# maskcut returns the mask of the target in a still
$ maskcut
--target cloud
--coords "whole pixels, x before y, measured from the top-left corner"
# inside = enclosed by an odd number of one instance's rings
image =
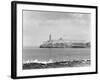
[[[67,39],[69,38],[70,39],[85,39],[85,40],[89,39],[90,33],[90,14],[76,13],[55,12],[38,11],[23,11],[23,39],[24,45],[29,46],[30,44],[30,46],[34,45],[38,45],[42,42],[40,41],[48,40],[48,36],[51,32],[53,39],[56,39],[60,37],[63,37]]]

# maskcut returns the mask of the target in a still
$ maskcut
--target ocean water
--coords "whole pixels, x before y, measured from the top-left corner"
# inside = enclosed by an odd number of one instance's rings
[[[89,59],[90,61],[91,51],[90,53],[90,48],[23,48],[22,58],[23,62],[30,60],[28,61],[32,60],[35,61],[33,60],[43,61],[47,61],[51,60],[55,62],[63,61],[70,60],[82,60]]]

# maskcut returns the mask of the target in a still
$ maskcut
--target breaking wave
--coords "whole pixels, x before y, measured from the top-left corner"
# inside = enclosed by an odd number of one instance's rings
[[[51,63],[55,62],[51,59],[50,59],[47,61],[40,61],[37,59],[33,60],[28,60],[23,62],[24,64],[33,63],[43,63],[44,64]]]

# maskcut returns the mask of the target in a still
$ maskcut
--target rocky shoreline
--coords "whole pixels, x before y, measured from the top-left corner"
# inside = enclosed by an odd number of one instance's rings
[[[62,61],[58,62],[46,63],[38,63],[34,62],[30,63],[23,63],[23,69],[40,69],[51,68],[55,68],[68,67],[79,67],[90,66],[91,62],[91,60],[73,60],[71,61]]]

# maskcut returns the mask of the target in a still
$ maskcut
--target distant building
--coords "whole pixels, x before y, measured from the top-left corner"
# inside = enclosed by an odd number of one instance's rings
[[[73,40],[67,41],[69,40],[65,40],[62,38],[57,39],[59,40],[52,40],[51,33],[49,36],[49,40],[45,41],[44,43],[40,45],[40,48],[85,48],[90,47],[90,42],[87,43],[86,41],[78,40]]]

